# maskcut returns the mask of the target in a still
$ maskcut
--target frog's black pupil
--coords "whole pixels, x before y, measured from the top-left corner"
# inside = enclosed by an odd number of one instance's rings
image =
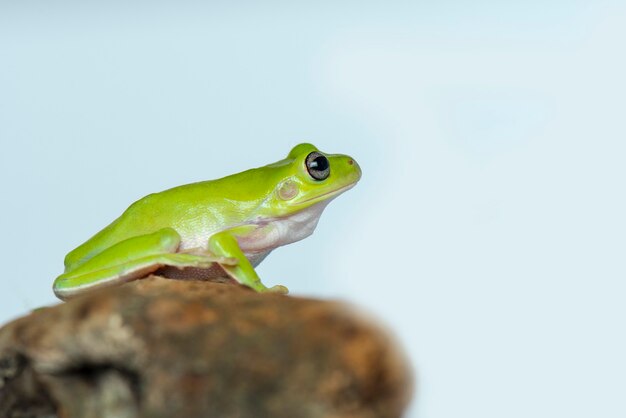
[[[324,180],[329,177],[330,171],[330,164],[327,158],[323,155],[318,152],[312,152],[307,156],[306,161],[306,166],[307,170],[312,178],[319,181]]]
[[[323,156],[319,156],[313,160],[310,167],[319,171],[323,171],[327,169],[329,164],[327,158]]]

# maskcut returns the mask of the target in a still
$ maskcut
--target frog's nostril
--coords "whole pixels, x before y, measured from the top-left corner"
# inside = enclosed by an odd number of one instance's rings
[[[348,162],[349,165],[353,165],[354,163],[355,162],[351,159],[349,159]]]

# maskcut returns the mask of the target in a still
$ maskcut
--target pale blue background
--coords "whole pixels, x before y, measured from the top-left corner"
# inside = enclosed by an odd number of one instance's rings
[[[322,150],[352,154],[365,170],[361,184],[329,206],[314,237],[273,253],[259,269],[267,284],[286,283],[295,294],[348,299],[376,313],[396,332],[415,364],[420,388],[409,417],[626,417],[625,256],[626,251],[625,146],[626,3],[616,1],[402,2],[270,2],[245,4],[176,2],[16,2],[0,5],[0,120],[1,242],[0,321],[5,321],[40,305],[54,302],[49,285],[62,268],[63,255],[117,216],[132,201],[148,193],[187,182],[217,177],[281,159],[298,140],[314,141]]]

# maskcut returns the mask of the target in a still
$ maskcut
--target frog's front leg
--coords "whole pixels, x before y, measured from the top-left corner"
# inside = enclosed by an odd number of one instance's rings
[[[237,240],[237,236],[248,233],[250,228],[245,226],[222,231],[210,237],[208,245],[209,249],[213,254],[229,258],[235,258],[238,262],[233,265],[221,265],[227,274],[240,283],[245,285],[259,292],[271,291],[285,294],[289,292],[285,286],[279,285],[268,288],[262,283],[254,268],[243,252]]]
[[[53,287],[54,293],[63,300],[92,289],[142,278],[164,266],[170,266],[180,268],[192,267],[199,268],[210,268],[215,262],[223,266],[235,264],[238,260],[218,256],[214,257],[207,254],[193,254],[177,253],[181,240],[180,236],[173,228],[164,228],[153,233],[130,238],[120,242],[106,249],[78,265],[72,265],[61,275],[55,281]]]

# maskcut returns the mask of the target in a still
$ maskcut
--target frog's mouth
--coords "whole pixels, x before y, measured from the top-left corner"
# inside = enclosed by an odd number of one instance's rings
[[[335,197],[340,194],[350,189],[356,185],[356,182],[352,183],[334,190],[329,191],[320,195],[316,196],[303,200],[294,202],[295,205],[309,204],[309,203],[313,204],[319,202],[323,200],[328,200]]]

